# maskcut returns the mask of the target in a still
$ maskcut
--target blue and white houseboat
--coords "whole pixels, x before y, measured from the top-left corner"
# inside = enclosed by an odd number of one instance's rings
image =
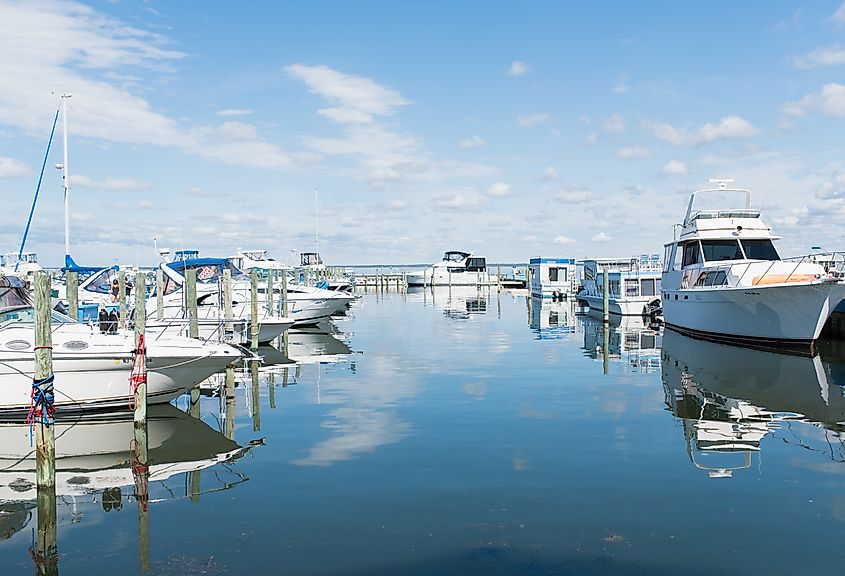
[[[529,259],[530,283],[530,290],[533,297],[563,300],[577,293],[580,278],[577,273],[576,260],[571,258],[555,258],[537,257]]]

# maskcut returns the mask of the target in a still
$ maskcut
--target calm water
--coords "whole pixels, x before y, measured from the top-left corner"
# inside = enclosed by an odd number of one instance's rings
[[[148,551],[151,574],[811,574],[840,569],[845,561],[845,446],[837,432],[845,428],[845,366],[831,347],[814,359],[750,351],[691,340],[670,332],[657,333],[633,319],[604,331],[600,322],[574,314],[567,304],[530,305],[522,295],[453,291],[365,294],[345,318],[334,320],[335,333],[291,334],[288,356],[297,363],[262,367],[254,388],[249,372],[238,372],[235,404],[221,420],[225,402],[210,394],[200,398],[200,421],[189,417],[186,397],[173,409],[157,409],[150,417],[151,461]],[[131,422],[121,420],[57,430],[72,456],[59,477],[58,574],[138,574],[145,557],[132,476],[125,463],[132,435]],[[0,563],[3,575],[34,573],[29,551],[36,525],[33,494],[19,465],[5,457],[0,485]],[[28,430],[4,430],[3,454],[28,451]],[[281,353],[263,350],[271,361],[286,362]]]

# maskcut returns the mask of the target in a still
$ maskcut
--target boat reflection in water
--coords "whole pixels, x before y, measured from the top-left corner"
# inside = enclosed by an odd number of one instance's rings
[[[593,359],[599,360],[607,357],[608,361],[613,361],[624,367],[626,371],[651,373],[660,370],[660,349],[663,336],[662,328],[653,326],[646,317],[610,315],[608,324],[605,328],[602,318],[592,314],[578,316],[584,336],[584,346],[585,354]]]
[[[105,510],[121,509],[124,497],[120,488],[136,485],[133,464],[136,460],[133,412],[127,411],[121,413],[105,414],[73,420],[58,420],[55,425],[56,449],[55,472],[56,494],[60,500],[76,505],[77,498],[86,503],[99,501]],[[239,458],[247,450],[210,427],[202,421],[192,417],[169,404],[149,405],[147,422],[149,470],[149,484],[162,482],[179,474],[194,472]],[[29,521],[37,497],[35,452],[30,442],[30,426],[22,423],[0,423],[0,539],[10,537]],[[226,488],[246,480],[242,475],[232,472],[231,483],[222,475],[216,475]],[[161,494],[176,493],[171,486]]]
[[[287,355],[290,360],[299,364],[306,364],[340,362],[346,360],[352,352],[350,348],[341,338],[343,337],[332,324],[324,323],[314,327],[290,330],[288,334],[288,348]]]
[[[529,325],[536,338],[541,340],[554,339],[565,339],[576,333],[577,322],[575,312],[578,303],[573,300],[569,301],[560,301],[528,296],[526,300],[529,313]]]
[[[754,452],[760,452],[764,437],[788,429],[782,440],[817,452],[834,461],[845,462],[845,400],[842,389],[832,381],[829,365],[820,356],[810,357],[780,354],[691,339],[667,328],[663,337],[662,376],[667,406],[682,421],[689,457],[696,467],[706,470],[711,477],[730,477],[734,471],[751,467]],[[823,428],[820,436],[816,428]]]
[[[489,305],[491,288],[484,286],[430,286],[425,288],[419,287],[408,287],[407,300],[422,301],[426,303],[430,302],[433,306],[442,310],[447,317],[463,320],[471,319],[475,315],[487,313]]]

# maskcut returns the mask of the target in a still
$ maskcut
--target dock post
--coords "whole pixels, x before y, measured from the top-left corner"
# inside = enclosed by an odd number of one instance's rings
[[[257,273],[255,269],[252,269],[250,274],[251,286],[251,296],[250,300],[251,304],[250,328],[251,336],[251,347],[252,352],[256,352],[258,349],[258,336],[259,332],[258,311],[258,284]]]
[[[119,286],[119,295],[118,299],[119,303],[119,328],[122,330],[126,328],[127,322],[127,310],[126,287],[126,274],[124,270],[120,270],[118,274]]]
[[[186,295],[188,311],[189,325],[189,337],[195,339],[199,338],[197,302],[197,290],[196,286],[197,278],[197,274],[196,269],[189,269],[185,271],[186,285]]]
[[[224,317],[225,321],[224,328],[224,341],[227,335],[230,335],[234,339],[234,330],[232,322],[233,318],[232,289],[232,281],[231,272],[228,268],[223,270],[223,287],[224,309]]]
[[[77,271],[68,271],[66,274],[66,295],[68,303],[68,315],[75,320],[79,320],[78,282],[79,277]]]
[[[275,392],[275,373],[271,371],[268,375],[268,383],[269,397],[270,409],[276,409]]]
[[[603,273],[603,321],[606,325],[609,321],[609,275],[606,267]]]
[[[602,350],[603,354],[603,372],[605,375],[608,374],[609,362],[609,325],[606,320],[603,324],[604,338]]]
[[[497,290],[501,291],[501,267],[497,265]]]
[[[258,361],[254,360],[250,362],[250,367],[252,390],[252,405],[253,427],[253,431],[257,432],[260,431],[260,395],[258,377]]]
[[[145,292],[143,288],[145,281],[145,275],[141,272],[137,272],[135,276],[135,355],[146,362],[146,353],[144,341],[145,331]],[[134,409],[134,419],[136,430],[141,423],[146,427],[147,413],[147,389],[146,366],[141,366],[143,377],[136,378],[133,369],[133,379],[134,389],[133,393]]]
[[[164,284],[163,271],[160,266],[156,271],[156,304],[157,308],[156,317],[157,321],[162,321],[164,317],[164,311],[163,294]]]
[[[451,270],[448,270],[448,286],[451,291],[452,282],[451,277]],[[432,285],[433,283],[433,269],[432,271]]]
[[[287,270],[282,270],[282,291],[281,296],[282,300],[281,302],[282,316],[287,318],[288,314],[288,279]]]
[[[56,537],[55,438],[53,417],[54,409],[51,322],[51,295],[50,276],[45,272],[38,272],[35,277],[35,308],[36,312],[35,335],[35,370],[33,384],[33,403],[30,414],[36,430],[37,533],[37,547],[35,551],[37,564],[43,566],[43,571],[38,574],[58,574],[58,557]]]
[[[266,294],[266,299],[267,303],[266,305],[268,314],[272,316],[276,315],[273,308],[274,298],[274,282],[275,270],[268,269],[267,275]]]

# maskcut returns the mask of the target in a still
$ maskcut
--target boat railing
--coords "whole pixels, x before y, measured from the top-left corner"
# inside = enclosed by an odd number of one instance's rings
[[[828,279],[834,278],[838,281],[845,281],[845,252],[830,252],[822,254],[813,254],[768,261],[768,265],[763,269],[763,265],[766,261],[757,260],[744,262],[733,262],[729,264],[708,267],[700,272],[708,275],[703,283],[700,275],[693,279],[689,288],[700,287],[719,287],[736,288],[754,286],[762,284],[781,284],[798,281],[822,279],[824,275],[814,274],[812,278],[806,278],[804,274],[799,272],[803,264],[817,264],[823,267]],[[793,265],[787,270],[781,267],[776,268],[777,263],[786,263]],[[745,279],[749,273],[757,274],[750,283],[745,283]]]

